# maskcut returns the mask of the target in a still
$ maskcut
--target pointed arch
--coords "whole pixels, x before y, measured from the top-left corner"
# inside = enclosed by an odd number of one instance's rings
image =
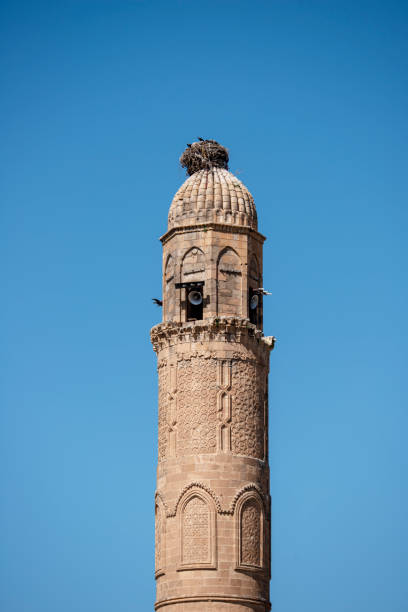
[[[261,279],[260,270],[258,259],[255,254],[252,254],[250,261],[249,270],[249,278],[251,282],[252,280],[254,284],[254,288],[256,288],[260,286]]]
[[[175,271],[175,261],[172,255],[170,253],[167,257],[165,265],[165,277],[167,283],[173,279],[174,279]]]
[[[236,569],[256,571],[260,571],[264,569],[265,565],[265,555],[264,550],[265,534],[265,515],[263,501],[257,490],[254,489],[243,492],[236,502],[235,511],[236,545]]]
[[[181,282],[194,282],[204,280],[205,270],[205,254],[198,246],[194,246],[187,250],[182,259],[181,268]]]
[[[228,246],[220,251],[217,261],[217,315],[242,315],[242,265],[240,256],[233,248]]]
[[[179,571],[193,569],[216,569],[216,532],[217,510],[213,498],[205,490],[198,487],[191,487],[184,495],[178,504],[180,553]]]
[[[240,489],[235,495],[232,501],[230,508],[230,512],[233,514],[240,499],[245,493],[253,492],[255,496],[259,499],[262,505],[264,511],[266,514],[268,509],[264,494],[258,484],[253,482],[249,483]]]
[[[165,262],[163,280],[163,304],[164,308],[163,312],[164,316],[164,320],[174,320],[176,313],[176,294],[175,285],[176,263],[175,258],[169,253]]]
[[[210,488],[204,484],[199,482],[192,482],[187,485],[181,490],[174,508],[173,512],[169,513],[169,516],[174,516],[177,514],[179,506],[182,501],[185,497],[188,492],[196,489],[200,489],[204,492],[211,497],[217,511],[217,512],[221,513],[222,511],[221,505],[218,498],[214,492]]]
[[[189,283],[195,283],[205,281],[205,254],[198,246],[192,246],[183,256],[181,267],[181,282],[184,283],[184,288],[181,290],[180,295],[183,321],[193,321],[202,320],[205,306],[204,293],[204,286],[199,287],[186,284]]]

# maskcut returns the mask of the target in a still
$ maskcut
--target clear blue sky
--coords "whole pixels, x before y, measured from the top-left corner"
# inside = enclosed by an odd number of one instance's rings
[[[177,160],[187,143],[199,136],[217,139],[230,149],[231,168],[255,196],[262,232],[269,237],[265,246],[264,285],[274,293],[266,302],[265,331],[280,340],[270,362],[270,449],[273,502],[273,576],[271,594],[275,612],[406,612],[408,608],[407,376],[406,371],[407,313],[408,3],[403,1],[315,0],[126,1],[122,0],[3,1],[0,8],[1,86],[1,368],[1,570],[0,607],[3,612],[128,612],[153,610],[153,497],[155,485],[157,418],[156,361],[149,342],[149,328],[159,321],[160,311],[150,301],[161,292],[161,236],[173,194],[185,178]]]

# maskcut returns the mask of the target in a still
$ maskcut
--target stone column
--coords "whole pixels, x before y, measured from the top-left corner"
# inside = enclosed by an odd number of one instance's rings
[[[151,339],[158,358],[159,386],[159,455],[156,500],[156,564],[157,596],[155,608],[164,612],[249,611],[263,612],[269,609],[270,549],[270,499],[265,427],[267,420],[267,380],[271,342],[245,318],[221,317],[192,323],[168,322],[152,328]]]

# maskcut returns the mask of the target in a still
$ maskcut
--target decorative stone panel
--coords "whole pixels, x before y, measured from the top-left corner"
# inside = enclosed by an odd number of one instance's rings
[[[236,558],[237,569],[243,569],[262,570],[264,567],[264,514],[262,501],[254,491],[245,493],[239,500],[236,507],[237,553],[237,560]]]
[[[193,496],[185,506],[183,514],[183,533],[182,538],[183,542],[182,559],[182,564],[208,563],[210,560],[210,544],[209,540],[210,522],[209,510],[207,504],[199,496]]]
[[[159,462],[167,458],[168,441],[167,412],[168,406],[168,373],[167,362],[164,362],[158,366],[158,381],[159,385],[158,404],[158,456]]]
[[[264,415],[265,403],[265,391],[266,373],[264,368],[252,362],[238,360],[234,360],[232,367],[232,411],[231,426],[232,450],[234,454],[264,459],[265,450],[264,446],[265,440],[264,429],[265,419]]]
[[[210,500],[203,493],[203,491],[190,491],[185,498],[180,506],[180,561],[179,570],[198,569],[209,569],[216,567],[216,512]]]
[[[153,348],[157,354],[163,349],[171,348],[179,344],[192,343],[197,343],[196,349],[201,348],[200,345],[205,345],[208,353],[208,342],[224,342],[230,345],[236,345],[238,358],[241,354],[252,355],[256,362],[264,366],[269,367],[269,352],[274,348],[275,340],[274,336],[264,337],[262,331],[258,329],[244,317],[215,317],[210,319],[191,322],[181,322],[167,321],[153,327],[151,331],[151,339]],[[192,346],[193,352],[196,347]],[[159,364],[161,359],[159,354]]]
[[[216,360],[212,358],[193,357],[178,362],[177,380],[178,418],[177,456],[216,453],[217,409]]]
[[[231,452],[231,417],[232,413],[231,390],[231,360],[224,360],[222,359],[217,361],[217,385],[219,390],[217,399],[218,419],[218,450],[222,452]]]
[[[159,438],[158,447],[159,461],[176,456],[177,432],[177,362],[174,358],[170,360],[162,362],[159,366]]]
[[[260,508],[255,500],[248,500],[244,505],[241,514],[241,548],[240,552],[241,560],[241,564],[259,567],[260,565],[260,558],[261,552],[260,548],[261,542],[261,536],[260,532],[261,526]]]
[[[155,576],[156,578],[165,573],[165,523],[166,521],[165,510],[159,498],[157,498],[155,506]]]

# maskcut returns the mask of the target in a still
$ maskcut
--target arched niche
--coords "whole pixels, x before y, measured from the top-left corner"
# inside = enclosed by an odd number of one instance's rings
[[[248,275],[249,275],[250,286],[254,288],[260,287],[261,278],[260,271],[260,267],[256,256],[253,253],[250,260],[249,271]]]
[[[174,320],[176,313],[176,300],[175,277],[175,261],[174,257],[170,254],[167,258],[164,269],[164,293],[163,298],[165,311],[164,312],[165,316],[165,320]]]
[[[165,508],[160,496],[156,495],[155,506],[155,576],[156,578],[165,573],[166,537],[166,515]]]
[[[191,247],[185,254],[182,260],[181,277],[181,282],[195,282],[204,280],[205,268],[205,256],[202,250],[197,247]]]
[[[217,265],[217,315],[237,315],[242,316],[242,269],[240,257],[231,247],[227,247],[221,251],[218,258]]]
[[[256,490],[245,492],[238,500],[235,507],[236,539],[236,569],[256,571],[262,571],[265,566],[264,541],[265,517],[263,503]]]
[[[203,569],[212,569],[216,568],[216,510],[213,499],[203,490],[199,489],[192,489],[186,493],[178,506],[179,524],[180,558],[180,562],[178,570]]]
[[[165,278],[166,282],[169,282],[174,279],[175,271],[175,263],[174,259],[172,255],[168,255],[166,262],[165,269]]]
[[[185,254],[182,260],[181,273],[181,281],[184,285],[180,293],[182,320],[187,321],[192,321],[201,320],[203,316],[205,302],[204,301],[205,294],[203,285],[194,287],[194,283],[205,281],[205,256],[202,250],[197,247],[191,247]],[[186,283],[191,283],[191,286],[186,285]]]

